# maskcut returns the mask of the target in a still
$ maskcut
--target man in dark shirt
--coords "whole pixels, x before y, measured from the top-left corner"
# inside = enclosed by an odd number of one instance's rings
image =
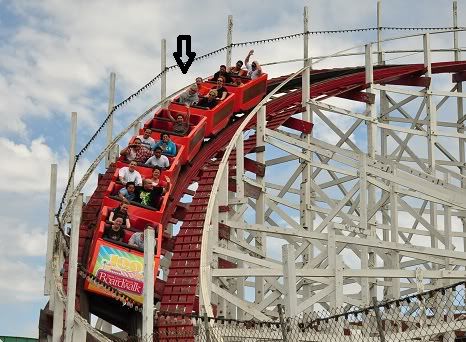
[[[159,204],[161,198],[165,192],[165,188],[158,186],[154,187],[151,179],[144,179],[142,188],[138,191],[138,195],[136,201],[144,205],[152,207],[159,210],[160,202]]]
[[[220,76],[224,77],[226,83],[233,83],[233,80],[229,73],[227,73],[227,69],[225,65],[221,65],[220,68],[220,70],[215,73],[212,79],[212,81],[217,81],[217,80]]]
[[[120,216],[114,220],[113,224],[107,224],[106,223],[104,232],[103,237],[108,239],[120,242],[123,241],[124,235],[124,230],[122,226],[123,220]]]
[[[216,99],[217,95],[217,91],[213,89],[211,89],[208,94],[208,97],[204,97],[199,101],[198,106],[205,107],[209,108],[210,109],[214,108],[217,104],[217,100]]]

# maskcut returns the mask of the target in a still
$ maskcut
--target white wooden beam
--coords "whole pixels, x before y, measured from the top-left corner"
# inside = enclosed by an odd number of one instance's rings
[[[144,299],[142,317],[142,337],[146,339],[153,334],[154,326],[153,328],[154,316],[153,314],[154,310],[154,304],[153,300],[154,296],[154,268],[155,230],[149,227],[144,230],[144,276],[143,301]]]
[[[73,209],[71,231],[68,270],[68,284],[67,291],[66,314],[66,319],[65,342],[72,342],[77,341],[76,336],[74,336],[75,324],[75,307],[76,293],[77,271],[78,258],[79,236],[83,198],[82,194],[79,194],[74,203]]]
[[[284,286],[286,290],[285,301],[285,313],[287,317],[295,317],[297,314],[297,299],[296,282],[297,284],[296,275],[295,255],[294,248],[292,245],[287,244],[282,246],[283,274]]]

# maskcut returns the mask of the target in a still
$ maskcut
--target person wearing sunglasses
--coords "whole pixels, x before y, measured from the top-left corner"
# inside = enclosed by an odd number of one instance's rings
[[[230,75],[235,76],[241,76],[243,69],[242,70],[243,65],[243,61],[239,60],[238,60],[235,65],[234,67],[230,67],[229,72]]]

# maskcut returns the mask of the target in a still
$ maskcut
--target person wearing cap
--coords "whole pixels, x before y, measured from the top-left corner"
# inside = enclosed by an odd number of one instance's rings
[[[209,92],[207,97],[203,97],[199,102],[198,105],[202,107],[206,107],[210,109],[214,108],[217,104],[217,99],[216,99],[218,95],[217,91],[215,89],[211,89]]]
[[[258,62],[254,60],[250,65],[249,62],[250,56],[252,56],[254,52],[254,50],[250,50],[246,58],[245,59],[245,65],[248,72],[247,73],[247,77],[253,79],[253,80],[257,78],[262,74],[262,70]]]
[[[221,65],[219,71],[216,72],[211,80],[212,81],[217,81],[218,78],[222,76],[223,77],[224,77],[226,83],[232,83],[233,81],[232,77],[227,73],[227,69],[225,65]]]
[[[190,106],[197,103],[199,101],[198,90],[197,86],[195,85],[191,85],[188,90],[181,94],[179,98],[179,103]]]

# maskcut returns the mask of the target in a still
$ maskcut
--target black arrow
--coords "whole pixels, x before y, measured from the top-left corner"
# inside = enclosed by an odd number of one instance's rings
[[[175,59],[183,74],[187,73],[196,55],[196,53],[191,51],[191,36],[189,35],[179,35],[177,38],[177,51],[174,52],[173,55]],[[186,54],[188,57],[188,59],[186,63],[183,62],[181,58],[183,55],[183,41],[186,41]]]

